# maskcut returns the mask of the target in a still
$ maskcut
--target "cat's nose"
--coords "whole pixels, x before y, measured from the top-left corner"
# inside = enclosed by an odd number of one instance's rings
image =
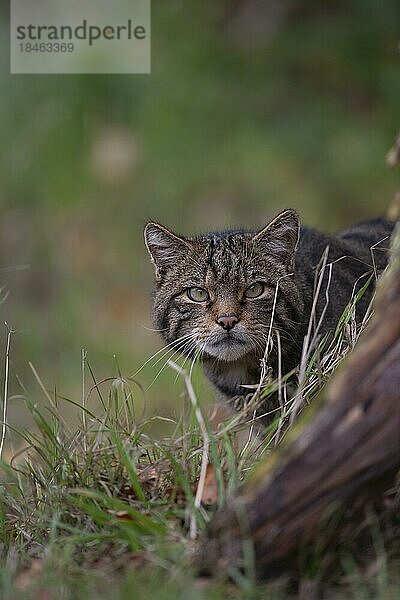
[[[233,313],[229,313],[231,314],[222,314],[218,316],[216,320],[217,324],[221,326],[224,329],[228,331],[230,330],[238,323],[239,319],[237,315]]]

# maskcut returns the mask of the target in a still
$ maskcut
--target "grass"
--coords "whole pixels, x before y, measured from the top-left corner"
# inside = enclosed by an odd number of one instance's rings
[[[213,407],[205,410],[198,395],[198,370],[191,368],[189,372],[171,360],[168,364],[182,380],[184,390],[180,419],[163,419],[168,435],[159,440],[151,436],[151,426],[155,418],[148,415],[140,382],[119,372],[113,377],[97,382],[86,353],[82,352],[82,397],[73,401],[47,389],[35,367],[30,365],[47,404],[42,409],[21,383],[21,395],[35,423],[35,429],[19,430],[7,422],[7,388],[12,331],[8,331],[4,386],[0,521],[1,550],[3,565],[0,570],[0,594],[2,598],[58,597],[63,598],[134,597],[175,598],[286,598],[290,581],[282,580],[259,587],[255,582],[251,541],[244,538],[243,545],[246,567],[243,573],[232,572],[232,582],[206,581],[196,574],[197,541],[201,539],[215,511],[224,506],[225,499],[251,472],[260,459],[281,444],[300,410],[316,399],[329,378],[357,341],[369,318],[359,328],[355,324],[355,306],[370,283],[370,278],[354,296],[330,339],[319,335],[319,323],[311,319],[298,372],[272,381],[267,364],[271,344],[280,344],[272,328],[259,386],[249,394],[240,412],[215,421],[212,417]],[[346,597],[365,597],[378,591],[380,598],[391,597],[391,580],[379,533],[375,527],[376,554],[381,562],[366,583],[357,559],[345,550],[341,556],[341,573],[347,575]],[[269,396],[277,392],[281,401],[264,435],[257,435],[257,422]],[[318,582],[320,557],[312,556],[304,563],[303,586],[312,585],[310,579]],[[63,419],[61,406],[71,402],[80,414],[80,426],[74,429]],[[324,257],[316,277],[316,294],[332,268]]]

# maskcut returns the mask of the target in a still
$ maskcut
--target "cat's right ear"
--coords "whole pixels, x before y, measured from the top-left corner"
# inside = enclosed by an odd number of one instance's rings
[[[295,210],[287,209],[280,213],[264,228],[253,237],[253,243],[265,253],[269,253],[279,258],[289,269],[293,269],[294,265],[294,258],[300,234],[300,225],[299,218]]]
[[[165,271],[187,255],[188,250],[190,247],[188,241],[178,236],[160,224],[153,222],[149,222],[146,226],[144,232],[145,243],[155,268],[156,277],[160,279]]]

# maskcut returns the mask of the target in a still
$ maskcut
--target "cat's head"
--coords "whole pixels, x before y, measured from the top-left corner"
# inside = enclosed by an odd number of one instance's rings
[[[262,356],[264,352],[273,308],[276,286],[280,284],[275,309],[276,315],[284,316],[286,300],[297,295],[291,275],[294,265],[294,257],[299,234],[299,221],[295,210],[285,210],[258,232],[234,231],[206,234],[194,237],[179,236],[157,223],[148,223],[145,229],[145,242],[155,268],[156,282],[153,298],[153,313],[155,325],[165,340],[172,345],[172,349],[191,356],[201,352],[224,361],[234,361],[250,353]]]

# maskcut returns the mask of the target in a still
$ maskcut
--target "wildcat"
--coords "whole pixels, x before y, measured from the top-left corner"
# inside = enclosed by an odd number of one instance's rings
[[[145,242],[155,268],[156,282],[153,297],[153,316],[155,325],[172,350],[193,358],[198,356],[206,374],[222,395],[231,400],[249,393],[247,386],[256,385],[260,381],[261,364],[270,331],[279,333],[281,345],[279,357],[282,374],[298,366],[312,310],[317,267],[326,248],[328,253],[320,291],[314,310],[315,320],[323,315],[320,336],[334,329],[346,306],[356,291],[365,284],[370,276],[372,280],[356,307],[356,319],[359,324],[365,314],[373,294],[375,277],[386,267],[389,238],[395,224],[384,218],[366,221],[335,235],[326,234],[300,226],[298,215],[294,210],[289,209],[282,212],[260,231],[237,230],[208,233],[192,237],[179,236],[160,224],[149,222],[145,229]],[[276,376],[278,366],[278,354],[275,344],[267,360]]]

